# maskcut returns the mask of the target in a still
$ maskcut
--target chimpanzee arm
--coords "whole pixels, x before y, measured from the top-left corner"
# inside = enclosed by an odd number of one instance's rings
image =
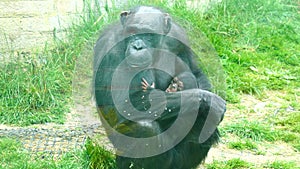
[[[162,120],[170,118],[175,117],[177,116],[176,112],[180,111],[181,106],[187,106],[181,104],[188,104],[186,105],[190,107],[193,106],[199,106],[198,109],[201,109],[201,107],[206,107],[206,109],[201,112],[200,112],[203,116],[207,116],[209,112],[210,113],[214,114],[214,118],[210,120],[214,120],[217,124],[222,121],[224,113],[226,109],[226,103],[222,98],[215,94],[211,92],[205,90],[199,89],[188,89],[190,90],[179,91],[181,92],[166,93],[167,100],[167,104],[166,111],[162,114],[161,118]],[[184,98],[189,98],[190,100],[194,100],[193,103],[197,100],[200,103],[196,105],[189,104],[189,100],[187,100],[183,101],[182,98],[183,94],[186,95]],[[180,112],[183,113],[189,113],[187,109],[186,111],[188,112]]]
[[[184,119],[181,120],[182,123],[187,123],[185,125],[193,122],[187,116],[193,116],[196,112],[196,118],[194,122],[196,124],[200,120],[205,120],[202,129],[200,127],[198,132],[197,137],[199,137],[199,142],[203,142],[208,139],[208,138],[216,129],[218,125],[222,120],[226,109],[226,102],[222,98],[215,94],[205,90],[199,89],[192,89],[186,90],[180,92],[166,93],[167,101],[167,105],[165,111],[163,112],[158,120],[162,127],[162,131],[168,128],[172,125],[172,121],[179,117]],[[180,113],[183,116],[179,116]],[[185,119],[189,120],[183,120]]]

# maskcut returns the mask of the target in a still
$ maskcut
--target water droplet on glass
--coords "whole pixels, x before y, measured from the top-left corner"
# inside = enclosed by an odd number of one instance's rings
[[[128,101],[126,98],[125,102],[127,103]]]
[[[149,115],[150,114],[153,112],[149,111]]]
[[[155,117],[157,117],[157,114],[154,114]]]
[[[167,110],[170,112],[171,112],[171,109]]]
[[[129,113],[126,115],[130,116],[132,114]]]
[[[140,98],[143,99],[144,99],[144,95]]]

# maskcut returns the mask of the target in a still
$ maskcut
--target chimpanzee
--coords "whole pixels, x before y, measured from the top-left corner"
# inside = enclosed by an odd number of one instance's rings
[[[174,22],[168,14],[156,8],[149,6],[140,6],[121,13],[120,22],[113,25],[102,33],[94,48],[94,91],[98,111],[109,138],[116,150],[116,160],[118,168],[123,169],[133,168],[138,169],[189,169],[197,167],[205,158],[212,145],[217,143],[219,139],[218,124],[221,122],[226,109],[226,103],[222,98],[211,92],[211,84],[206,76],[197,65],[194,59],[196,55],[189,46],[189,42],[184,30]],[[180,88],[172,90],[168,87],[176,81]]]

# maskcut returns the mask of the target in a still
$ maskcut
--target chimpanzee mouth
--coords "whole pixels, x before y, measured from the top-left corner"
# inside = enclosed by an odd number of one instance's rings
[[[148,50],[144,49],[143,50],[137,51],[133,53],[132,53],[125,58],[128,65],[130,65],[132,67],[138,67],[142,68],[150,66],[152,63],[152,56],[150,52]]]

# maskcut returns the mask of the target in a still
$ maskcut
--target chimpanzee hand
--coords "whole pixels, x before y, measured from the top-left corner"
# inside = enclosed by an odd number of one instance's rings
[[[153,82],[150,87],[149,83],[143,78],[142,79],[142,83],[141,81],[143,91],[146,92],[146,90],[150,89],[154,89],[155,87],[155,83]]]

